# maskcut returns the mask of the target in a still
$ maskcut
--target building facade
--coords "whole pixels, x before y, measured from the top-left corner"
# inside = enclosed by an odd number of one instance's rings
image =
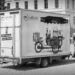
[[[70,21],[72,27],[75,28],[75,0],[5,0],[5,5],[7,8],[8,9],[18,9],[19,8],[31,10],[37,10],[49,12],[53,12],[57,13],[68,14],[70,15],[70,19],[71,23]]]
[[[19,8],[28,9],[35,10],[39,10],[50,11],[61,12],[62,13],[63,12],[64,14],[64,11],[68,10],[72,11],[70,10],[74,11],[75,9],[75,0],[5,0],[5,5],[6,5],[8,9],[12,9],[16,8],[14,9]]]

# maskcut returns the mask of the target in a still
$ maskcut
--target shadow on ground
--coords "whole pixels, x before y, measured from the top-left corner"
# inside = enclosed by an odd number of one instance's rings
[[[22,71],[24,71],[36,69],[41,69],[41,67],[36,65],[32,63],[33,64],[24,64],[17,66],[9,65],[11,66],[4,66],[0,68],[3,68],[12,69]],[[75,59],[73,60],[67,60],[57,61],[53,61],[50,65],[49,63],[48,67],[56,67],[64,65],[67,65],[75,63]],[[47,67],[46,66],[46,68],[47,68]]]

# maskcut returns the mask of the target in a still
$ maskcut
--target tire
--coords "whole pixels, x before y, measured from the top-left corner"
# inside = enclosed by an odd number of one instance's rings
[[[38,66],[40,66],[41,62],[41,58],[37,58],[35,61],[35,64]]]
[[[19,62],[13,60],[13,65],[16,66],[20,65]]]
[[[49,63],[48,64],[48,59],[47,58],[43,58],[42,57],[40,66],[43,67],[47,67]]]
[[[43,48],[42,43],[38,42],[37,42],[35,44],[35,51],[38,53],[42,51],[42,46]]]

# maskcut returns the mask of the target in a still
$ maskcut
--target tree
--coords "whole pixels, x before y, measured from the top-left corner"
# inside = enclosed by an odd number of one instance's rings
[[[5,8],[5,0],[0,0],[0,10],[4,10]]]

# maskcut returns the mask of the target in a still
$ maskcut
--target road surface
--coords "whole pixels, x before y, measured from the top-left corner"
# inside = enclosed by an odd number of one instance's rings
[[[54,62],[47,67],[45,68],[41,68],[37,66],[34,64],[30,64],[26,65],[16,66],[16,67],[11,64],[13,63],[10,63],[0,64],[0,75],[75,75],[75,58],[70,58],[68,61],[68,59],[64,61],[63,59],[63,61],[55,62]]]

